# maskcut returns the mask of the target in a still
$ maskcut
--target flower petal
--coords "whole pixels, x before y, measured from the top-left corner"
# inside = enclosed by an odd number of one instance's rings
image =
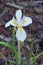
[[[22,20],[22,25],[20,26],[27,26],[32,23],[32,21],[31,17],[28,17],[24,16]]]
[[[16,35],[17,39],[23,42],[26,38],[26,33],[24,29],[22,27],[22,31],[21,33],[19,27],[16,33]]]
[[[5,27],[7,27],[11,25],[11,21],[13,20],[11,20],[5,24]]]
[[[13,20],[8,21],[5,25],[5,27],[7,27],[11,25],[14,26],[15,26],[17,25],[13,23],[16,22],[16,21],[14,17],[14,15],[12,19]]]
[[[13,22],[16,22],[16,18],[15,20],[14,15],[11,22],[12,27],[13,26],[15,26],[17,25]]]
[[[17,10],[16,12],[16,16],[17,20],[20,20],[22,16],[22,11],[21,10]]]

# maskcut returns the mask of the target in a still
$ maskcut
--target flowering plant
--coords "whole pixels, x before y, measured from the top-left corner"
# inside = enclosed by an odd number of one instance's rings
[[[31,17],[29,17],[23,16],[22,18],[22,11],[21,10],[17,10],[15,16],[16,16],[16,20],[14,17],[14,15],[12,19],[5,24],[5,27],[7,27],[11,25],[14,26],[13,35],[13,44],[11,46],[9,43],[0,41],[0,45],[1,44],[11,49],[13,53],[14,57],[15,55],[16,65],[28,65],[26,63],[26,62],[23,61],[22,64],[21,63],[21,58],[20,47],[20,43],[23,42],[25,41],[23,40],[25,40],[27,35],[24,29],[23,30],[23,26],[27,26],[32,23],[32,21]],[[35,55],[32,51],[31,54],[28,55],[32,58],[29,58],[33,61],[29,64],[31,65],[35,65],[35,63],[38,57],[42,54],[43,54],[43,52],[39,54],[37,54]],[[16,49],[14,47],[14,32],[16,32],[16,36],[18,43],[18,51],[16,51]],[[9,65],[14,65],[14,61],[13,63],[11,60]],[[6,63],[4,64],[7,65]],[[29,47],[28,49],[30,49]],[[6,60],[4,61],[6,62]],[[15,28],[16,28],[16,29],[15,30]],[[30,47],[31,47],[31,46],[30,45]],[[4,57],[4,59],[5,59],[5,58]]]

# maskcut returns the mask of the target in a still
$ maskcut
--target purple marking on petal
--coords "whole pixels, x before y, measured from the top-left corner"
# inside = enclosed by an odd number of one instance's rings
[[[25,16],[23,16],[23,19],[22,17],[21,21],[22,23],[24,19],[25,21]]]

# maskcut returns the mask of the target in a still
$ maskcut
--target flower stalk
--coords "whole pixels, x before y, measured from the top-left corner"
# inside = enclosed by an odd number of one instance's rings
[[[13,36],[12,34],[13,38],[12,37],[13,47],[14,45],[14,41],[15,37],[16,27],[13,29]]]
[[[20,9],[16,11],[16,14],[15,14],[16,18],[14,18],[14,15],[13,18],[5,24],[5,27],[9,27],[11,25],[15,27],[13,31],[13,43],[12,46],[13,46],[12,49],[13,49],[14,46],[14,38],[15,38],[15,35],[18,41],[18,57],[17,54],[15,53],[15,57],[16,57],[16,65],[21,65],[20,40],[21,42],[24,42],[24,40],[26,39],[27,36],[26,31],[23,29],[23,26],[27,26],[32,23],[32,20],[31,17],[24,16],[22,17],[22,11]],[[18,60],[19,60],[19,64],[18,64]],[[17,27],[17,30],[16,30],[16,27]],[[15,32],[16,32],[16,35]],[[18,58],[19,57],[19,58]]]
[[[19,61],[19,65],[21,65],[21,58],[20,47],[20,41],[18,41],[18,49]]]

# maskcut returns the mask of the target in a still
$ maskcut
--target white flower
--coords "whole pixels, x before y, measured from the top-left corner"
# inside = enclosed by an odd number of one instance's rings
[[[17,10],[16,13],[16,20],[13,15],[12,21],[11,19],[10,21],[6,23],[5,27],[7,27],[11,25],[18,28],[17,33],[16,31],[16,36],[18,40],[23,41],[26,39],[26,33],[24,29],[23,30],[22,26],[26,26],[32,23],[32,19],[29,17],[23,16],[23,19],[22,16],[22,11],[21,10]]]

